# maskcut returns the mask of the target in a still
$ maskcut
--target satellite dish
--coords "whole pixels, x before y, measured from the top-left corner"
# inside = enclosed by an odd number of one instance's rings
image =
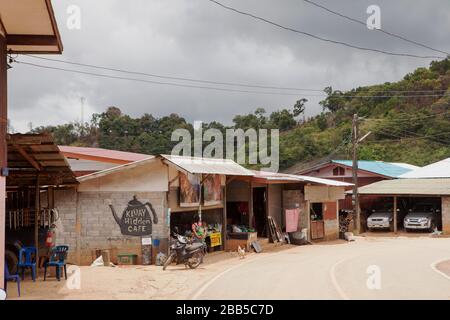
[[[6,292],[2,289],[0,289],[0,301],[5,300],[6,300],[6,296],[7,296]]]

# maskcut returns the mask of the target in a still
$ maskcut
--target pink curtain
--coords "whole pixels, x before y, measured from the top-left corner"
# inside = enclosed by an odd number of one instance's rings
[[[287,209],[285,214],[286,220],[286,232],[296,232],[298,229],[298,221],[300,210],[301,209],[298,208],[294,209]]]

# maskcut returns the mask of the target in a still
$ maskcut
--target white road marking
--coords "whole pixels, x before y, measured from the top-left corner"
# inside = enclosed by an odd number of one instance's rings
[[[332,283],[334,287],[341,299],[346,300],[350,300],[350,299],[345,293],[339,284],[336,278],[335,271],[337,266],[345,261],[349,260],[349,258],[346,258],[339,261],[332,265],[332,266],[330,269],[330,276]]]
[[[441,275],[448,280],[450,280],[450,276],[449,276],[445,273],[441,271],[436,266],[442,262],[450,260],[450,258],[444,258],[446,259],[441,259],[436,261],[432,263],[431,263],[430,267],[436,272]]]
[[[223,271],[208,281],[198,289],[196,293],[192,296],[191,300],[197,300],[206,290],[209,286],[224,275],[231,271],[236,269],[251,262],[253,262],[268,256],[264,255],[259,256],[261,257],[257,257],[253,259],[248,260]],[[287,251],[290,250],[295,249],[293,248],[287,250],[274,253],[275,254],[270,254],[270,256],[275,256]]]

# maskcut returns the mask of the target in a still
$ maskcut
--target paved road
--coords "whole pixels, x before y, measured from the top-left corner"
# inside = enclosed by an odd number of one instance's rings
[[[419,238],[360,238],[355,242],[342,244],[303,246],[273,254],[266,255],[250,260],[242,260],[241,264],[218,274],[198,290],[193,299],[450,299],[450,280],[434,270],[431,265],[438,260],[450,258],[450,238],[442,239],[423,237]],[[372,275],[367,273],[370,266],[376,266]],[[369,289],[367,285],[368,278],[376,281],[369,281],[375,288]],[[375,276],[380,271],[380,282],[377,282]],[[378,283],[382,286],[376,289]]]

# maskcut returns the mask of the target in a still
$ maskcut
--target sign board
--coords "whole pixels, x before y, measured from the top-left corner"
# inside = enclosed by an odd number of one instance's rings
[[[211,247],[214,247],[222,245],[222,240],[221,233],[219,232],[214,232],[216,233],[212,233],[208,236],[210,237]]]
[[[141,244],[145,246],[146,245],[152,245],[152,238],[150,237],[145,237],[141,239]]]
[[[150,202],[142,203],[134,195],[134,198],[128,202],[127,206],[124,210],[120,219],[111,203],[109,206],[116,221],[120,227],[122,235],[135,236],[148,236],[152,234],[152,225],[158,223],[158,219],[155,210]]]

